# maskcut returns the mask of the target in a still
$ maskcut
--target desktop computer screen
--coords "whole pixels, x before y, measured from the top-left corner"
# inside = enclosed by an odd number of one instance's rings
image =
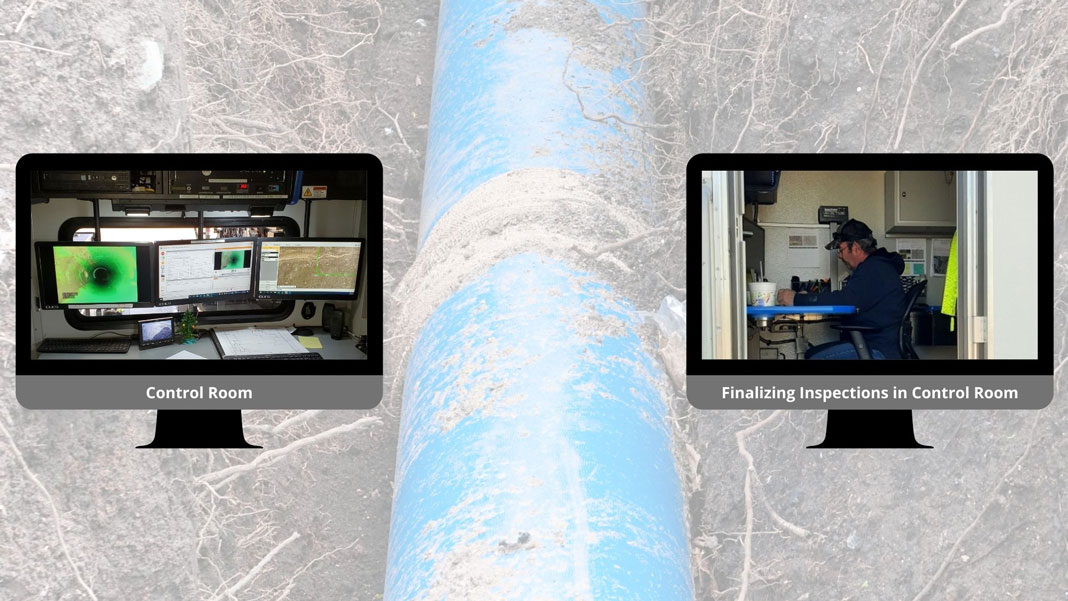
[[[279,299],[290,298],[313,299],[352,299],[356,297],[359,284],[360,266],[360,257],[364,241],[360,239],[269,239],[260,239],[258,246],[258,279],[256,297],[260,299]]]
[[[28,409],[157,409],[155,446],[247,446],[241,431],[241,409],[368,409],[381,400],[383,367],[382,304],[382,168],[372,155],[145,154],[107,155],[26,155],[16,165],[16,311],[15,387],[17,400]]]
[[[251,298],[252,291],[254,238],[232,238],[230,239],[170,241],[157,243],[158,284],[157,297],[158,305],[165,305],[193,303],[211,299],[230,299]]]
[[[58,242],[37,242],[35,246],[42,308],[50,309],[87,307],[146,307],[152,304],[151,287],[147,285],[152,274],[148,244]]]
[[[1030,154],[976,155],[698,155],[689,162],[687,177],[687,281],[693,303],[687,326],[687,396],[698,409],[830,409],[828,440],[843,416],[874,426],[845,443],[836,435],[837,446],[915,446],[905,428],[897,428],[898,439],[874,434],[894,430],[881,412],[920,409],[1041,409],[1050,403],[1053,391],[1053,173],[1048,157]]]

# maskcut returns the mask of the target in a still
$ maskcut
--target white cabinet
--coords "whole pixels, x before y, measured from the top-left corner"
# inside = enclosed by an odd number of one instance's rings
[[[885,225],[887,234],[937,236],[951,235],[956,230],[956,171],[887,171],[885,175]]]

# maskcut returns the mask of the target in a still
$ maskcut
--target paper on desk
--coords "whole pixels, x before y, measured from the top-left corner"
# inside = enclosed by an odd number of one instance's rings
[[[296,336],[300,343],[304,347],[308,349],[322,349],[323,347],[322,343],[317,337],[313,336]]]
[[[205,358],[190,352],[191,351],[183,350],[173,355],[167,359],[205,359]]]
[[[223,356],[238,355],[298,353],[303,353],[307,351],[284,327],[271,327],[263,328],[250,327],[236,330],[215,330],[216,337],[221,347]]]

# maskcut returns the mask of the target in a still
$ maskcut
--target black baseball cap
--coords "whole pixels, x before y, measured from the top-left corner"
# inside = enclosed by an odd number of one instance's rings
[[[835,249],[843,242],[848,242],[861,240],[867,238],[872,237],[872,230],[864,223],[854,219],[850,220],[840,225],[837,231],[832,234],[832,240],[824,247],[827,249]]]

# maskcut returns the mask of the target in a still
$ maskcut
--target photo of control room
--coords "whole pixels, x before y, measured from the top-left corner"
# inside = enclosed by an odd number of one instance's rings
[[[1033,308],[1037,302],[1037,172],[999,172],[929,171],[703,171],[702,191],[707,227],[703,239],[702,358],[792,359],[1028,359],[1036,356],[1037,322]],[[960,249],[956,243],[959,228],[968,228],[981,243]],[[958,194],[961,177],[971,179],[979,193]],[[961,314],[956,300],[963,294],[972,294],[971,308]],[[967,264],[976,277],[960,278],[956,267]]]
[[[367,286],[366,269],[367,173],[362,171],[120,171],[30,171],[32,245],[17,251],[34,254],[31,282],[20,282],[20,294],[33,295],[33,314],[20,316],[32,322],[32,359],[242,359],[367,360]]]

